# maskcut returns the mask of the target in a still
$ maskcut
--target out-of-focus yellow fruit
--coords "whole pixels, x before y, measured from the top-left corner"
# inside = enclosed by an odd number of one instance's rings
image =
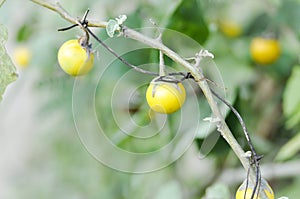
[[[250,46],[250,50],[251,56],[254,61],[259,64],[265,65],[274,63],[279,57],[281,53],[281,50],[279,41],[276,39],[271,39],[260,37],[256,37],[252,39]]]
[[[227,36],[231,38],[234,38],[240,36],[242,33],[242,29],[241,25],[234,21],[224,20],[226,21],[221,21],[220,24],[220,30]]]
[[[16,65],[21,68],[26,68],[29,64],[31,60],[32,56],[32,53],[28,47],[22,46],[23,47],[19,47],[15,48],[14,52],[13,53],[13,58],[15,62]]]

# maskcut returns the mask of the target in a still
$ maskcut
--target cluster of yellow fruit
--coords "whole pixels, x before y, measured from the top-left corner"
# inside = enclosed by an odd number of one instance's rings
[[[184,103],[186,95],[185,89],[182,83],[177,83],[160,81],[155,78],[150,84],[146,92],[146,97],[148,104],[153,111],[164,114],[170,114],[175,112],[181,108]],[[58,52],[58,61],[61,68],[68,74],[73,76],[77,76],[86,74],[92,69],[94,62],[94,56],[93,52],[85,47],[81,46],[79,40],[69,40],[63,44],[60,48]]]
[[[252,60],[258,64],[263,65],[265,66],[273,63],[279,59],[281,52],[281,48],[278,39],[274,38],[269,38],[261,36],[259,36],[257,37],[252,38],[249,49],[250,49],[250,53]],[[242,26],[238,23],[232,20],[222,20],[219,25],[221,32],[225,35],[230,38],[235,38],[241,35],[243,32]]]

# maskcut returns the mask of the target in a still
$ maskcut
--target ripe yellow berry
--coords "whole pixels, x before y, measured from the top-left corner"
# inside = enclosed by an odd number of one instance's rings
[[[59,64],[64,71],[68,74],[74,76],[82,75],[86,74],[92,69],[94,61],[94,54],[89,51],[91,50],[88,50],[80,45],[79,40],[70,40],[66,42],[60,47],[60,48],[58,52],[58,60]]]
[[[275,198],[274,193],[272,189],[266,180],[262,179],[261,178],[261,183],[259,187],[258,186],[260,195],[255,194],[254,197],[254,199],[274,199]],[[252,193],[253,193],[254,185],[248,181],[248,187],[247,184],[247,180],[245,180],[240,186],[237,191],[236,194],[236,199],[251,199]],[[261,195],[262,192],[264,192],[267,197],[268,198],[262,198]],[[247,191],[246,189],[247,187]],[[257,191],[256,192],[257,194]]]
[[[180,83],[173,83],[167,82],[157,81],[154,79],[150,84],[146,92],[146,97],[148,104],[153,111],[160,113],[166,114],[170,114],[175,112],[181,108],[185,101],[186,94],[184,86]]]

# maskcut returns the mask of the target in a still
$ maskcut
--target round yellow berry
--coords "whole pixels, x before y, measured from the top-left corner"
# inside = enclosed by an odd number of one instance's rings
[[[58,52],[58,61],[61,68],[68,74],[74,76],[82,75],[86,74],[92,69],[94,62],[94,55],[89,49],[85,48],[80,45],[79,40],[70,40],[66,42],[60,47],[60,48]]]
[[[256,189],[256,194],[254,195],[254,199],[273,199],[275,198],[274,193],[272,189],[266,180],[262,179],[261,178],[261,183],[259,187],[258,185],[259,193],[258,195]],[[245,180],[240,186],[237,191],[236,194],[236,199],[251,199],[252,193],[253,193],[254,185],[248,181],[248,186],[247,184],[247,180]],[[261,194],[262,194],[263,191],[267,197],[268,198],[262,198]]]
[[[154,79],[150,84],[147,89],[146,93],[146,97],[148,104],[153,111],[160,113],[166,114],[170,114],[175,112],[181,108],[185,101],[186,95],[185,89],[182,83],[174,83],[168,82],[158,81]]]

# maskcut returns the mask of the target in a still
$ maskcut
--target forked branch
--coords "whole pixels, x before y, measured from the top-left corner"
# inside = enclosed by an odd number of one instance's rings
[[[219,109],[211,91],[203,74],[199,68],[194,66],[162,43],[161,41],[146,36],[134,30],[124,26],[122,26],[122,32],[125,37],[138,41],[160,51],[167,56],[180,65],[186,70],[190,73],[197,83],[202,90],[209,104],[214,117],[218,118],[218,130],[224,138],[228,143],[239,159],[246,171],[250,168],[250,172],[249,176],[252,183],[255,184],[257,179],[256,173],[249,165],[249,159],[245,155],[245,153],[233,135],[231,131],[227,125],[224,118]],[[49,9],[59,14],[63,18],[73,24],[77,24],[78,20],[70,15],[59,3],[51,3],[41,0],[30,0],[39,5]],[[107,22],[88,21],[88,27],[95,27],[106,28]]]

